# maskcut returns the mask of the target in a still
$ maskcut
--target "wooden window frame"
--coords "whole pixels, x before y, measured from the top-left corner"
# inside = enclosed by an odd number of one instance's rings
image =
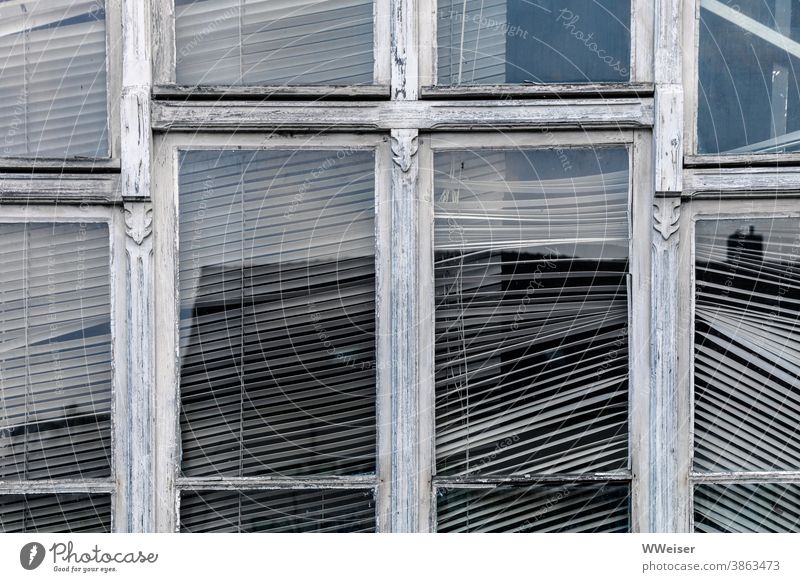
[[[111,352],[111,444],[110,475],[106,478],[74,478],[0,481],[0,495],[21,494],[95,493],[111,495],[111,532],[125,531],[127,526],[127,508],[125,503],[129,461],[125,431],[128,415],[127,386],[127,370],[124,325],[127,309],[127,294],[125,277],[119,275],[124,272],[125,258],[125,231],[122,213],[114,208],[85,202],[79,205],[27,204],[3,204],[0,222],[20,224],[47,223],[70,224],[107,224],[108,231],[110,284]]]
[[[424,531],[436,531],[435,489],[441,486],[450,487],[483,485],[493,486],[522,483],[596,482],[604,480],[629,483],[631,487],[631,531],[646,531],[648,501],[647,468],[643,447],[647,434],[646,418],[633,412],[647,408],[650,367],[650,353],[647,335],[650,325],[649,287],[650,249],[645,239],[650,233],[651,199],[648,186],[651,182],[649,132],[632,130],[584,132],[570,131],[555,133],[546,130],[542,132],[425,133],[420,138],[420,165],[419,188],[423,201],[422,209],[419,258],[423,307],[420,322],[425,357],[419,361],[422,369],[419,440],[430,445],[423,447],[418,471],[427,481],[425,488],[421,489],[421,506],[428,511],[427,520],[423,520]],[[628,287],[629,394],[628,405],[628,470],[611,473],[588,473],[579,475],[537,474],[521,479],[508,477],[457,479],[435,477],[435,397],[433,355],[435,347],[434,313],[435,309],[434,287],[433,202],[433,153],[439,151],[465,150],[469,151],[535,149],[613,147],[625,147],[629,153],[628,218],[629,256]]]
[[[182,134],[175,133],[159,136],[155,143],[156,150],[154,180],[155,245],[156,329],[169,331],[156,334],[155,385],[158,426],[175,428],[160,432],[156,447],[159,467],[164,467],[157,494],[159,501],[157,520],[160,531],[180,531],[180,491],[229,490],[372,489],[375,496],[377,531],[388,531],[391,459],[390,438],[390,388],[386,373],[389,366],[389,338],[388,288],[389,256],[384,252],[388,245],[390,200],[389,181],[390,155],[388,136],[339,134],[293,137],[251,134],[225,135],[206,133]],[[288,477],[271,476],[226,478],[181,476],[179,413],[180,409],[179,318],[179,202],[178,179],[180,153],[188,151],[210,151],[328,150],[334,156],[345,148],[375,152],[375,179],[376,311],[376,472],[374,476]]]
[[[696,198],[683,205],[687,210],[681,213],[681,229],[685,234],[687,243],[680,246],[677,275],[683,283],[679,290],[679,320],[678,355],[679,369],[678,418],[686,419],[684,423],[679,425],[675,439],[679,465],[679,491],[676,515],[679,521],[679,531],[694,532],[694,486],[702,484],[759,483],[800,483],[800,471],[739,471],[703,472],[693,470],[694,432],[694,391],[695,267],[695,235],[697,222],[704,220],[742,220],[764,218],[800,218],[800,190],[783,196],[766,198],[756,191],[736,190],[730,184],[724,196],[695,194]]]

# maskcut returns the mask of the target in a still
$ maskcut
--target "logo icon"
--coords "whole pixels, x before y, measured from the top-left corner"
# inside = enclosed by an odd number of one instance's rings
[[[23,568],[27,570],[33,570],[40,566],[45,557],[45,549],[42,544],[35,542],[30,542],[23,546],[20,552],[20,562]]]

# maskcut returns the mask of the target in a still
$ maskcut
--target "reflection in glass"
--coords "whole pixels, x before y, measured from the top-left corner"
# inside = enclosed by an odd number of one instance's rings
[[[180,199],[181,397],[182,471],[188,476],[317,475],[345,475],[373,473],[375,466],[375,378],[374,155],[370,150],[272,151],[195,151],[182,154],[179,182]]]
[[[0,480],[106,477],[110,475],[111,356],[109,242],[108,228],[105,224],[30,223],[26,224],[0,224],[0,393]]]
[[[573,484],[565,484],[516,487],[506,486],[494,488],[457,488],[439,489],[437,493],[437,532],[498,532],[581,533],[598,532],[609,533],[630,531],[630,488],[628,484]]]
[[[452,152],[435,153],[435,162],[436,408],[436,463],[439,476],[522,475],[535,472],[560,473],[624,470],[627,466],[628,367],[627,296],[628,248],[628,152],[623,148],[600,149]]]
[[[270,491],[189,491],[181,493],[180,514],[180,528],[182,532],[250,533],[261,532],[284,533],[314,533],[375,532],[375,510],[372,490],[275,490]]]
[[[800,220],[786,218],[745,220],[702,220],[697,223],[695,245],[695,337],[694,360],[695,430],[694,469],[704,471],[745,471],[800,470],[800,431],[797,421],[800,410],[800,327],[797,322],[800,315]]]
[[[797,78],[800,67],[800,6],[795,0],[701,0],[699,32],[698,153],[777,153],[800,150],[800,83]]]
[[[111,529],[111,499],[109,495],[97,494],[65,494],[0,494],[0,532],[11,533],[39,532],[44,533],[109,533]]]
[[[694,511],[695,531],[711,533],[741,532],[792,533],[800,532],[800,484],[760,484],[709,484],[697,485],[694,490]]]
[[[437,77],[439,85],[526,83],[558,83],[627,82],[630,78],[630,0],[539,0],[532,2],[525,0],[438,0],[437,21],[438,52]]]
[[[8,0],[0,3],[0,141],[0,157],[108,157],[106,77],[106,40],[104,0]]]
[[[202,85],[355,85],[372,83],[374,66],[373,45],[373,0],[294,0],[290,2],[276,2],[272,0],[175,0],[177,82],[181,84]]]

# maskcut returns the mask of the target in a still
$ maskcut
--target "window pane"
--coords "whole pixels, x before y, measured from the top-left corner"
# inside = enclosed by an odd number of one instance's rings
[[[522,487],[505,486],[490,489],[468,488],[438,489],[437,494],[437,532],[539,532],[544,533],[629,532],[630,487],[626,484],[563,484]]]
[[[438,85],[519,83],[559,83],[626,82],[630,77],[630,0],[536,0],[438,0]]]
[[[800,83],[797,78],[800,67],[800,4],[791,0],[742,0],[736,4],[714,0],[701,0],[699,50],[698,153],[776,153],[800,150]]]
[[[0,479],[37,479],[106,477],[110,475],[111,356],[109,242],[108,228],[106,224],[31,223],[27,224],[0,224],[0,376]]]
[[[800,414],[800,325],[800,274],[798,267],[800,219],[781,219],[725,220],[701,220],[696,225],[695,256],[696,263],[694,376],[695,412],[695,469],[702,471],[745,471],[800,470],[800,429],[796,420]]]
[[[800,484],[756,484],[706,485],[695,486],[694,493],[695,530],[699,532],[769,532],[773,533],[800,532]]]
[[[453,152],[435,153],[436,415],[437,474],[441,476],[606,471],[627,469],[628,363],[627,343],[628,201],[628,152],[623,148],[604,149]]]
[[[370,151],[313,151],[187,152],[182,158],[180,176],[181,412],[183,474],[242,476],[268,474],[297,475],[336,475],[370,473],[375,469],[375,362],[374,154]]]
[[[106,77],[105,13],[103,0],[10,0],[0,4],[0,133],[2,137],[2,155],[8,157],[108,157]]]
[[[12,495],[0,494],[0,531],[7,533],[41,532],[58,533],[89,532],[94,533],[107,533],[111,531],[111,500],[109,495],[81,493],[77,494],[46,494]]]
[[[323,532],[330,533],[357,532],[375,532],[375,509],[372,491],[348,490],[277,490],[273,491],[220,491],[186,492],[181,493],[180,518],[181,531],[195,533],[205,532],[250,533],[256,532],[295,533]]]
[[[373,80],[373,0],[295,0],[291,2],[270,0],[176,0],[176,52],[177,82],[182,84],[215,85],[347,85],[371,84]]]

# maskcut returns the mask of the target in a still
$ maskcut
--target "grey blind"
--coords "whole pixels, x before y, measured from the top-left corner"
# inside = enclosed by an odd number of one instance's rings
[[[800,429],[797,422],[800,406],[800,274],[798,270],[798,235],[800,220],[785,219],[705,220],[697,222],[695,245],[696,276],[694,373],[695,417],[694,468],[700,471],[753,471],[800,470]]]
[[[289,491],[218,491],[182,492],[180,505],[181,531],[194,533],[205,532],[250,533],[261,532],[284,533],[312,533],[375,532],[375,507],[372,490],[316,490],[310,489]]]
[[[16,157],[108,157],[107,116],[105,13],[103,0],[8,0],[0,3],[0,130],[2,155]]]
[[[437,532],[521,532],[555,533],[626,532],[630,530],[630,492],[628,486],[616,484],[562,484],[552,485],[510,487],[506,486],[489,489],[452,488],[439,490],[437,497]]]
[[[368,151],[287,151],[189,152],[182,156],[180,174],[181,415],[183,473],[190,476],[315,475],[343,475],[373,473],[375,466],[375,345],[374,154]]]
[[[9,533],[39,532],[44,533],[107,533],[111,531],[111,495],[95,494],[62,494],[0,494],[0,532]]]
[[[694,513],[695,531],[713,533],[739,532],[746,533],[796,533],[800,531],[800,486],[796,484],[782,484],[755,483],[751,484],[707,484],[699,485],[694,488]]]
[[[198,85],[354,85],[372,83],[374,62],[373,47],[373,0],[176,0],[176,62],[178,83]]]
[[[94,478],[110,476],[110,454],[111,366],[109,236],[106,224],[46,223],[0,224],[0,293],[2,297],[0,318],[0,479]]]

